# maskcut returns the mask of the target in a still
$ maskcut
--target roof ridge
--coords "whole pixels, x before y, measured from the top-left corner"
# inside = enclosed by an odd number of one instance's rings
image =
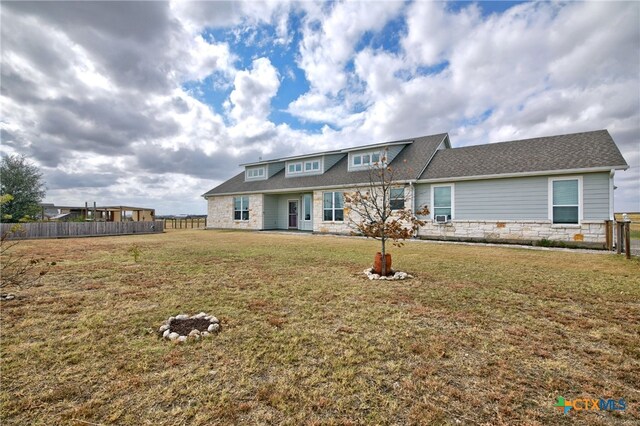
[[[448,149],[453,150],[457,150],[469,148],[473,148],[491,146],[495,146],[503,144],[508,144],[522,142],[530,142],[535,140],[548,139],[552,139],[569,136],[573,136],[605,132],[608,134],[608,129],[600,129],[591,131],[577,132],[564,134],[533,137],[524,139],[517,139],[504,141],[483,143],[474,145],[469,145],[458,147],[453,147]]]

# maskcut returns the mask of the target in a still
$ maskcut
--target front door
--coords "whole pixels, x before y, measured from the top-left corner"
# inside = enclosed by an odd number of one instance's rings
[[[298,229],[298,201],[292,200],[294,201],[288,201],[288,217],[289,215],[288,224],[288,228],[291,229]]]

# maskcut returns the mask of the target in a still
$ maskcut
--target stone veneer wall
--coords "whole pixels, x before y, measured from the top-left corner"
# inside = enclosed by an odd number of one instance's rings
[[[208,209],[207,228],[243,229],[252,230],[261,230],[263,227],[263,194],[248,195],[249,199],[249,221],[240,221],[234,220],[234,213],[233,196],[217,196],[208,198]]]
[[[324,212],[323,207],[323,193],[335,191],[344,192],[349,190],[322,190],[313,192],[313,231],[319,233],[348,234],[352,231],[345,216],[345,222],[325,222],[323,219]]]
[[[342,234],[351,234],[354,230],[349,226],[349,222],[347,218],[348,213],[348,209],[345,209],[345,220],[342,222],[327,222],[323,220],[324,215],[323,208],[323,193],[336,191],[345,193],[354,192],[356,188],[343,188],[339,189],[314,191],[313,196],[313,231],[319,233]],[[412,188],[409,186],[405,186],[405,195],[406,199],[405,206],[408,210],[412,208],[413,199]]]
[[[515,242],[528,242],[539,241],[543,239],[594,247],[604,246],[606,238],[606,226],[604,221],[584,221],[579,225],[554,225],[549,221],[487,221],[455,220],[446,224],[436,224],[430,221],[419,230],[418,236],[424,238],[462,240],[477,240]]]

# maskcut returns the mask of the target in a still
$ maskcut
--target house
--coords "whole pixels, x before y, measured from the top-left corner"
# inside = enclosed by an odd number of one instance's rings
[[[387,163],[394,167],[398,185],[393,194],[397,208],[417,209],[427,205],[431,213],[425,225],[419,229],[417,237],[433,239],[533,243],[543,239],[596,247],[604,247],[608,227],[606,222],[613,219],[613,178],[616,170],[626,170],[628,166],[607,130],[587,132],[454,148],[447,133],[243,164],[242,172],[204,194],[208,204],[208,228],[262,230],[293,229],[325,233],[351,233],[345,215],[343,194],[369,182],[369,170],[386,149]]]
[[[132,221],[155,221],[155,209],[142,207],[120,206],[101,206],[84,204],[86,206],[56,206],[51,203],[41,203],[42,217],[47,220],[60,221],[65,221],[82,219],[91,221],[95,219],[97,221],[115,222]]]

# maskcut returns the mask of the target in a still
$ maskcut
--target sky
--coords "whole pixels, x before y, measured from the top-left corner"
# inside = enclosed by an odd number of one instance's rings
[[[640,211],[640,3],[634,2],[364,2],[4,2],[0,4],[1,98],[0,137],[2,154],[22,154],[42,169],[47,188],[46,201],[61,205],[128,205],[155,208],[157,214],[204,214],[207,208],[202,194],[241,171],[239,163],[447,132],[454,147],[608,128],[631,168],[616,174],[615,211]]]

